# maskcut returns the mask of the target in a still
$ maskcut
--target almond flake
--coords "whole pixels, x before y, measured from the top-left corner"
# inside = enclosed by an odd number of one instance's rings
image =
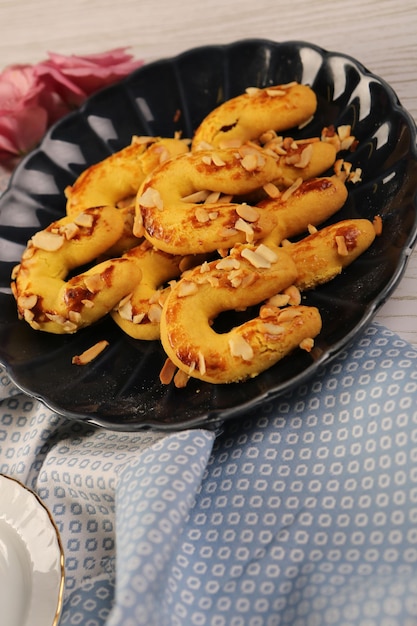
[[[271,183],[266,183],[268,184],[264,185],[263,189],[268,196],[273,199],[274,199],[278,198],[281,194],[280,190],[278,188],[275,184]]]
[[[273,263],[277,261],[277,256],[275,252],[270,248],[264,244],[260,244],[256,249],[256,253],[266,259],[269,263]]]
[[[301,294],[299,290],[295,285],[291,285],[291,286],[287,288],[284,290],[284,294],[288,295],[289,299],[288,304],[293,305],[299,305],[301,302]]]
[[[265,90],[267,94],[270,97],[283,96],[287,93],[286,92],[284,89],[280,88],[270,88],[272,89],[267,89]]]
[[[313,349],[314,345],[314,339],[312,338],[304,338],[299,345],[300,348],[308,352],[309,352]]]
[[[263,328],[265,333],[271,335],[280,335],[284,333],[285,333],[285,328],[276,324],[265,322],[263,324]]]
[[[181,370],[178,370],[175,375],[173,381],[174,379],[174,384],[176,388],[185,388],[188,383],[190,377],[187,373]]]
[[[242,158],[241,162],[242,166],[246,171],[251,172],[252,172],[258,169],[259,165],[257,155],[253,154],[247,154]]]
[[[204,375],[206,372],[206,365],[204,355],[200,350],[198,353],[198,369],[201,375]]]
[[[268,299],[267,304],[279,308],[287,305],[289,301],[289,296],[286,294],[277,294]]]
[[[382,229],[383,225],[382,223],[382,219],[380,215],[376,215],[373,220],[373,225],[375,233],[378,236],[382,234]]]
[[[89,363],[99,356],[99,354],[109,345],[109,341],[104,340],[97,342],[97,343],[86,350],[81,354],[72,358],[72,364],[79,365],[85,365]]]
[[[222,167],[226,165],[226,163],[220,156],[220,155],[214,152],[213,152],[212,156],[212,160],[213,164],[217,167]]]
[[[348,251],[345,238],[343,235],[336,235],[335,238],[337,249],[338,254],[343,257],[348,256]]]
[[[127,300],[124,299],[119,305],[117,309],[117,311],[121,318],[128,321],[132,321],[133,316],[133,312],[131,299],[130,295]]]
[[[302,151],[298,163],[295,164],[295,167],[302,168],[300,169],[307,167],[311,160],[313,152],[313,146],[312,144],[308,144]]]
[[[79,233],[80,229],[78,225],[74,223],[70,223],[65,225],[60,228],[60,233],[64,236],[66,240],[70,240],[74,238]]]
[[[303,181],[301,177],[297,178],[295,182],[288,188],[283,193],[281,197],[283,201],[287,201],[295,191],[299,188]]]
[[[240,205],[236,208],[236,212],[241,218],[247,222],[256,222],[260,217],[257,209],[245,203]]]
[[[227,257],[217,262],[215,267],[219,270],[228,270],[239,269],[240,267],[240,263],[238,259],[231,257]]]
[[[206,190],[199,190],[181,198],[182,201],[188,203],[197,203],[206,201],[207,197],[209,196],[210,192]]]
[[[180,281],[177,293],[178,297],[186,297],[190,295],[195,295],[193,294],[197,293],[198,288],[196,284],[187,280],[184,279]]]
[[[148,314],[148,318],[151,323],[159,323],[161,318],[162,310],[159,304],[153,304],[149,307]]]
[[[235,335],[229,339],[229,347],[231,355],[235,357],[240,357],[245,361],[249,361],[253,358],[254,354],[253,350],[250,344],[240,335]]]
[[[167,358],[160,372],[159,377],[161,383],[167,385],[171,383],[174,377],[175,373],[177,369],[176,365],[170,360],[172,359]]]
[[[58,250],[63,246],[65,238],[61,235],[52,233],[46,230],[38,232],[34,234],[31,240],[34,247],[48,252],[54,252]]]
[[[87,289],[90,293],[98,293],[103,287],[103,282],[102,278],[100,274],[90,274],[84,276],[84,284]]]
[[[280,322],[283,322],[290,321],[296,318],[301,316],[301,313],[298,309],[294,308],[286,308],[281,311],[278,318]]]
[[[210,221],[210,217],[208,212],[205,209],[201,207],[197,207],[195,211],[195,216],[198,222],[201,223],[206,223]]]
[[[267,260],[264,256],[249,248],[244,248],[241,253],[241,256],[247,260],[250,264],[256,268],[262,268],[267,269],[271,267],[271,262]]]
[[[260,89],[257,87],[247,87],[245,90],[246,94],[250,95],[248,96],[253,96],[259,93]]]
[[[163,203],[162,199],[158,190],[151,187],[148,187],[143,194],[139,197],[138,201],[140,205],[146,208],[156,208],[159,210],[163,210]]]
[[[38,296],[36,294],[33,294],[29,295],[22,295],[18,297],[18,304],[19,308],[31,310],[36,305],[38,300]]]
[[[74,222],[77,226],[86,228],[90,228],[93,226],[94,222],[94,217],[92,214],[86,213],[80,213],[74,220]]]
[[[249,242],[253,240],[254,232],[253,228],[251,225],[241,218],[240,218],[236,221],[235,225],[235,229],[238,231],[244,232],[246,235],[246,240]]]

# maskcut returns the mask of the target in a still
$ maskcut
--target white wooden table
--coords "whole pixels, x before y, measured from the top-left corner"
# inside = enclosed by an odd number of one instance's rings
[[[403,104],[417,120],[417,3],[413,0],[349,0],[293,0],[285,2],[281,0],[240,0],[234,3],[223,0],[120,0],[73,0],[69,3],[52,0],[0,0],[0,69],[12,63],[32,63],[42,60],[49,51],[71,54],[88,54],[128,45],[134,55],[146,61],[174,55],[197,45],[226,43],[248,37],[262,37],[278,41],[291,40],[306,40],[330,50],[337,50],[355,57],[371,70],[391,84]],[[402,281],[392,296],[379,312],[376,319],[417,346],[417,249],[412,254]]]

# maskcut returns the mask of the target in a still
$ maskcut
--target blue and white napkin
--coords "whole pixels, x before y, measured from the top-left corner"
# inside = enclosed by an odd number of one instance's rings
[[[0,472],[16,477],[38,492],[56,521],[65,551],[66,576],[64,605],[59,626],[325,626],[417,626],[417,350],[375,322],[341,355],[299,389],[266,404],[251,413],[225,423],[219,433],[199,429],[173,433],[122,433],[98,429],[57,416],[38,402],[18,392],[4,371],[0,371]]]

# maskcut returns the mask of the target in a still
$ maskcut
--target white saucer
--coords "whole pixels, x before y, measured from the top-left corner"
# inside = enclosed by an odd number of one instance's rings
[[[0,623],[9,626],[57,626],[61,612],[64,582],[64,556],[58,532],[50,514],[36,494],[15,479],[0,474]]]

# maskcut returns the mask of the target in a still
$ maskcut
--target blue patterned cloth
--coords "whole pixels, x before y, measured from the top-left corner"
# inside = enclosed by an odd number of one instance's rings
[[[62,418],[18,391],[0,369],[0,472],[16,477],[37,491],[51,512],[60,531],[65,554],[66,578],[64,606],[59,626],[390,626],[417,626],[417,351],[390,331],[373,323],[357,341],[302,387],[224,425],[218,434],[200,429],[169,434],[112,432]]]

